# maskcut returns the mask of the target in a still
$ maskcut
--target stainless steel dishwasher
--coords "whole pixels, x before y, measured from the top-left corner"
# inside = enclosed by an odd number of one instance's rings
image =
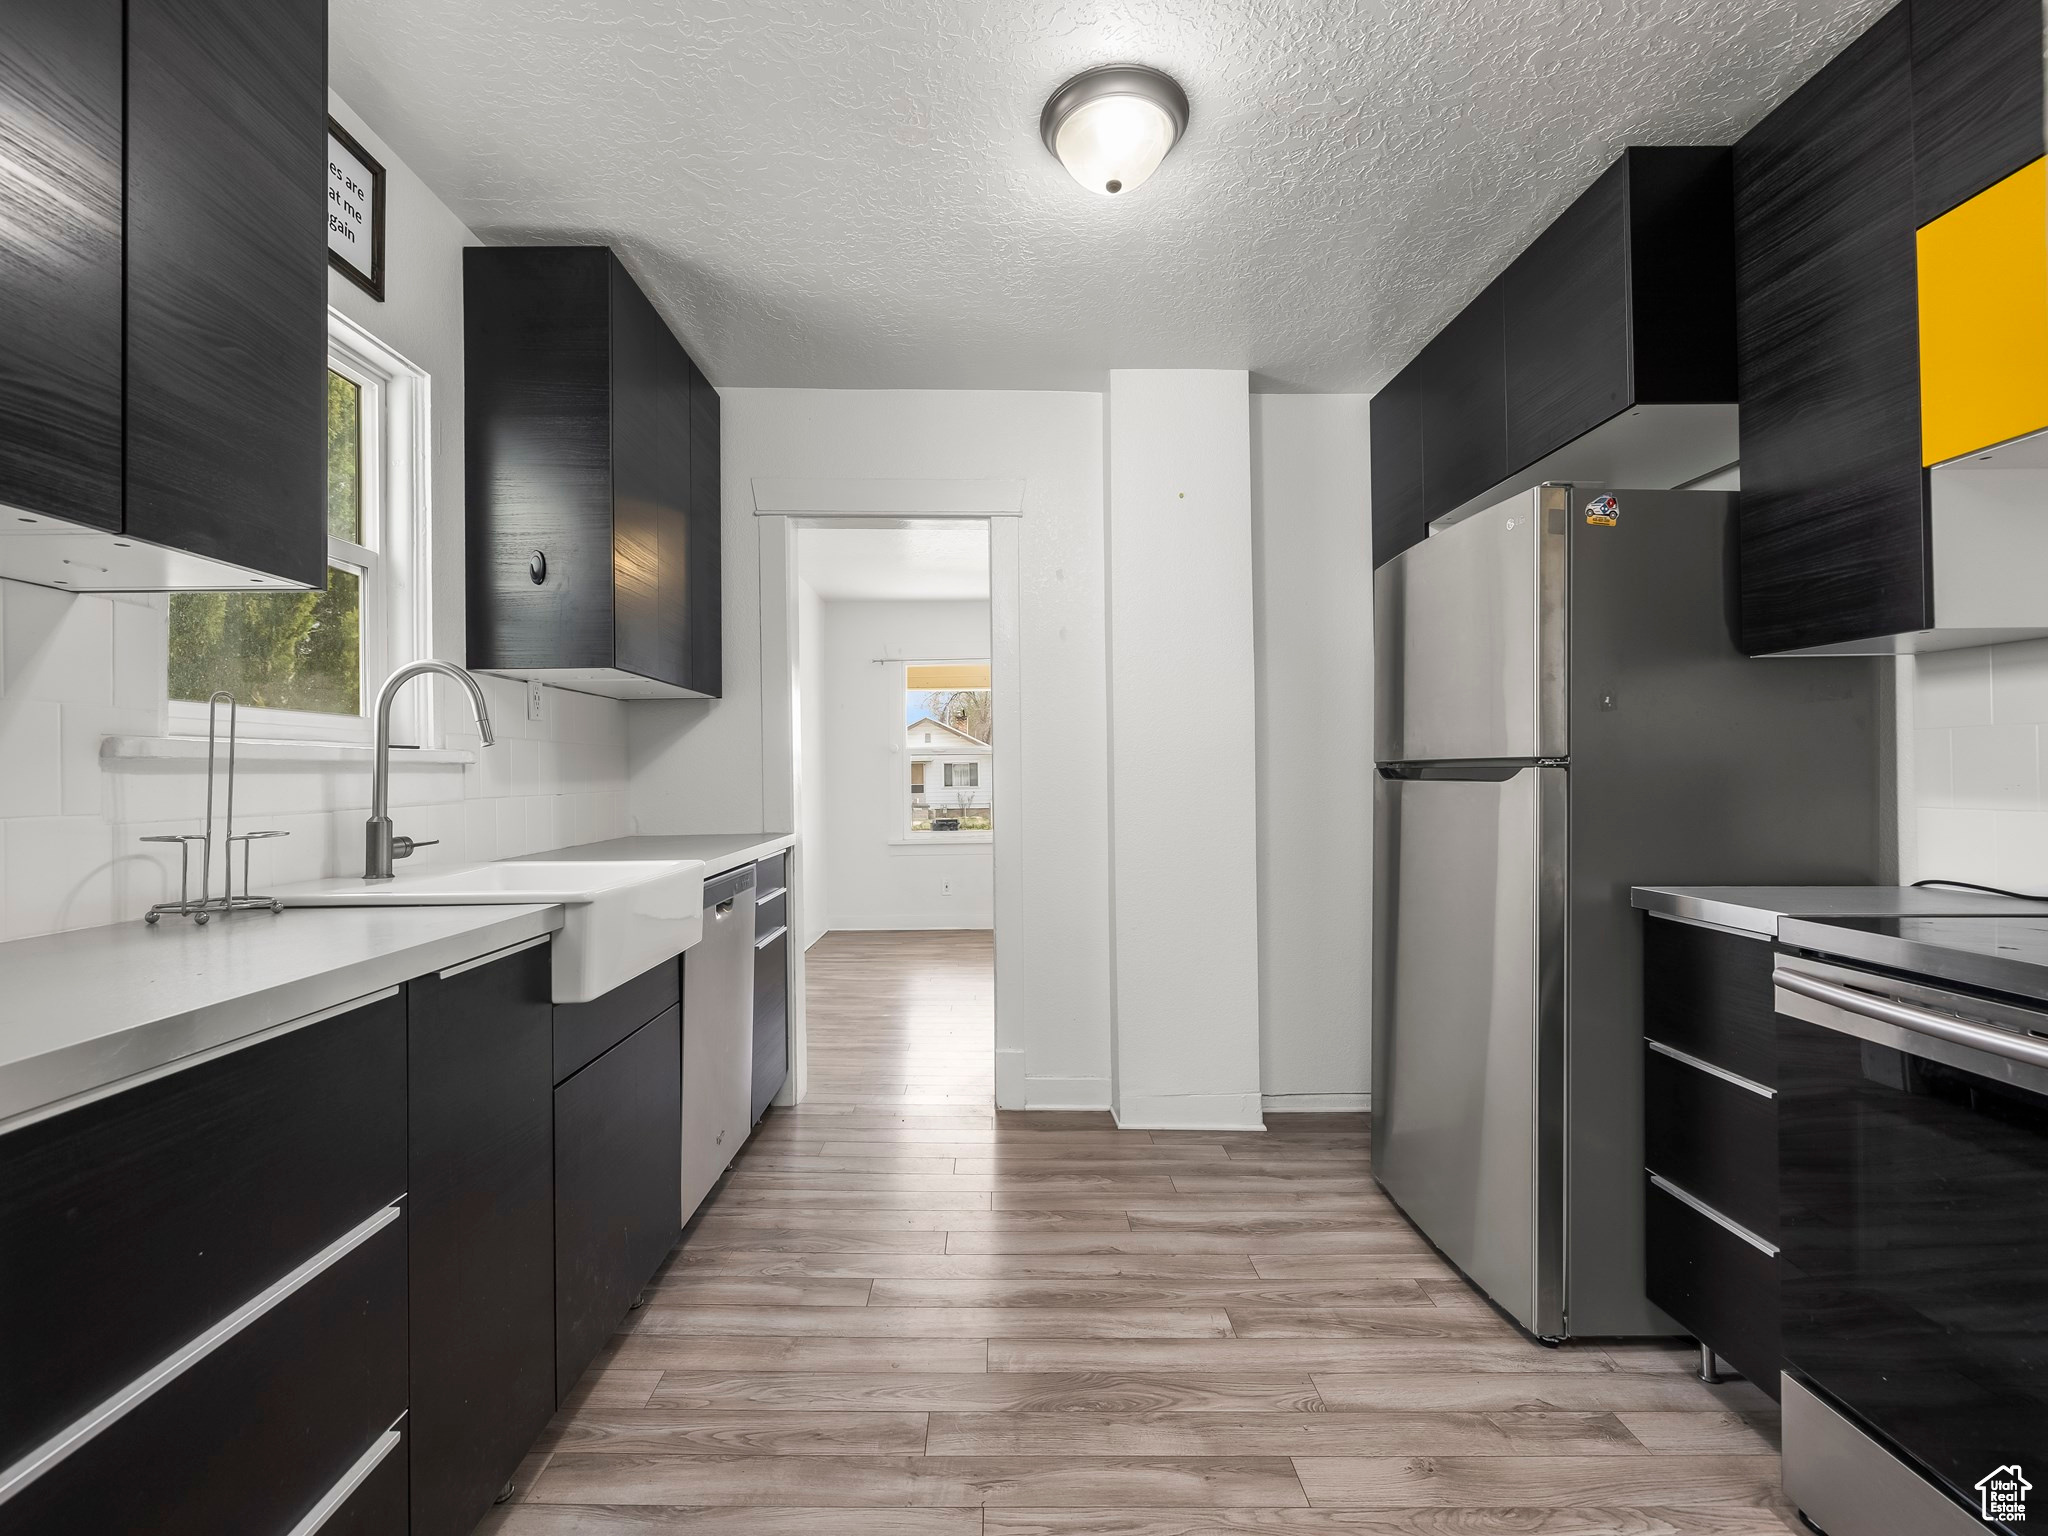
[[[756,873],[752,864],[705,881],[703,937],[683,956],[681,1220],[687,1223],[747,1137],[751,1122],[752,1019]]]

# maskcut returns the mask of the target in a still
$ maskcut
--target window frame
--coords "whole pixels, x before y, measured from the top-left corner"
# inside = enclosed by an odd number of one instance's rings
[[[954,832],[920,831],[912,829],[912,772],[914,760],[927,762],[925,791],[928,798],[935,789],[931,768],[942,765],[946,755],[944,742],[933,742],[928,749],[912,749],[906,741],[909,723],[903,719],[903,702],[911,692],[908,679],[913,667],[971,665],[990,667],[989,693],[995,693],[992,658],[977,657],[907,659],[896,663],[893,669],[897,685],[892,751],[900,755],[901,764],[894,778],[896,798],[892,844],[941,847],[993,842],[993,830],[966,830]],[[995,810],[993,751],[987,761],[990,771],[988,780],[990,820]]]
[[[359,580],[359,712],[349,715],[241,706],[238,721],[246,739],[320,742],[368,746],[373,738],[372,712],[377,689],[396,666],[429,654],[431,640],[430,493],[430,379],[428,374],[336,309],[328,309],[327,368],[356,384],[360,392],[359,479],[362,500],[359,544],[328,534],[326,562],[355,569]],[[393,703],[393,741],[438,746],[433,689],[410,689]],[[207,702],[168,699],[168,734],[203,737],[207,729]]]

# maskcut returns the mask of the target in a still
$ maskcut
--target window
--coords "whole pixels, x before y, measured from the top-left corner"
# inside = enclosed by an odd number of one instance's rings
[[[170,598],[168,680],[173,730],[204,732],[207,697],[218,688],[232,692],[241,707],[244,730],[258,736],[368,741],[371,694],[396,662],[426,653],[424,526],[426,376],[339,315],[330,312],[326,445],[327,583],[322,592],[180,593]],[[394,724],[413,741],[424,741],[427,718],[423,689]]]
[[[907,733],[908,797],[906,835],[917,840],[986,839],[993,827],[993,695],[988,662],[906,665],[903,725]]]

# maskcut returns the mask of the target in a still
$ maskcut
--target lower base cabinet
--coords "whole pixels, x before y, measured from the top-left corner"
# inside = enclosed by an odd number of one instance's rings
[[[672,1006],[557,1086],[554,1091],[555,1309],[555,1378],[557,1398],[568,1393],[675,1244],[681,1228],[677,1196],[681,1170],[681,1008]]]
[[[468,1536],[501,1491],[555,1407],[553,1148],[553,1015],[549,948],[545,943],[413,981],[407,987],[409,1082],[411,1536]]]
[[[290,1532],[342,1481],[406,1410],[406,1223],[394,1217],[0,1507],[0,1528],[14,1536],[77,1536],[81,1533],[149,1532],[153,1536],[219,1536],[225,1532]],[[403,1531],[402,1525],[359,1525],[361,1530]]]

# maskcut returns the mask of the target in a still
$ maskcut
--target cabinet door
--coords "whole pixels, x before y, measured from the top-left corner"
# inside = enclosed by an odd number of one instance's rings
[[[327,25],[326,0],[130,0],[128,7],[126,278],[126,532],[313,587],[325,585],[326,258],[324,193]]]
[[[786,1081],[789,1073],[787,928],[779,922],[755,944],[753,1040],[750,1091],[750,1123],[758,1123]]]
[[[722,509],[721,410],[719,394],[690,359],[684,359],[689,381],[689,443],[686,574],[689,618],[689,660],[687,686],[710,698],[722,694]]]
[[[1910,0],[1916,224],[1926,224],[2043,155],[2042,9],[2038,0]]]
[[[469,1536],[554,1408],[553,1102],[549,950],[542,944],[491,961],[416,980],[408,985],[412,1536]]]
[[[681,1098],[680,1009],[674,1005],[555,1089],[555,1375],[558,1398],[567,1395],[676,1242],[680,1228],[677,1192],[680,1175]]]
[[[1741,390],[1740,624],[1744,649],[1757,654],[1919,630],[1933,623],[1921,465],[1913,145],[1907,14],[1902,7],[1886,15],[1739,143],[1736,150],[1738,344]]]
[[[664,644],[669,622],[664,611],[664,532],[674,491],[668,471],[670,434],[683,426],[666,418],[669,334],[653,306],[615,258],[609,261],[611,291],[612,503],[615,583],[614,664],[625,671],[667,682],[681,681],[681,658]]]
[[[1506,464],[1519,469],[1610,419],[1631,402],[1628,256],[1629,163],[1624,155],[1543,232],[1503,275]]]
[[[1505,401],[1503,284],[1496,280],[1441,331],[1420,356],[1424,507],[1427,518],[1438,517],[1497,484],[1507,473]]]
[[[123,0],[10,0],[0,13],[0,246],[0,444],[0,504],[111,529],[121,527]]]
[[[1427,519],[1423,509],[1422,421],[1419,365],[1413,362],[1372,397],[1370,408],[1372,556],[1375,569],[1427,536]]]

